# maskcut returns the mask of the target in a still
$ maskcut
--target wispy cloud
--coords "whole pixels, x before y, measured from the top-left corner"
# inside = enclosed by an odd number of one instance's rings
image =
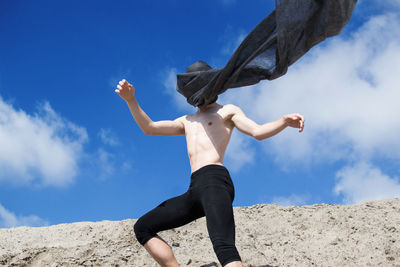
[[[334,193],[337,195],[343,195],[343,204],[354,204],[369,200],[377,200],[391,198],[400,197],[400,182],[398,177],[391,177],[385,174],[377,167],[373,166],[369,163],[365,162],[359,162],[353,165],[344,167],[343,169],[337,172],[336,176],[337,182],[334,189]]]
[[[225,158],[226,158],[225,163],[233,172],[236,172],[244,166],[246,166],[252,163],[254,159],[255,154],[255,150],[251,146],[250,142],[250,138],[248,138],[236,130],[232,134],[231,139],[226,151]]]
[[[341,161],[346,167],[336,175],[340,178],[335,189],[337,194],[343,195],[345,202],[355,202],[387,196],[398,196],[398,180],[380,172],[379,167],[364,164],[351,166],[355,162],[369,162],[384,160],[394,163],[400,161],[400,143],[397,138],[400,134],[400,106],[398,102],[400,95],[399,85],[400,80],[400,32],[396,29],[400,28],[400,19],[398,15],[388,12],[382,15],[372,17],[349,37],[336,37],[313,49],[298,62],[291,67],[286,75],[276,80],[263,82],[255,86],[229,90],[224,98],[242,107],[248,107],[248,113],[259,122],[273,121],[285,114],[295,112],[304,114],[306,119],[304,132],[300,134],[294,129],[288,129],[278,135],[263,143],[266,153],[272,156],[283,170],[296,163],[307,168],[319,164],[330,164]],[[373,189],[375,184],[382,182],[379,192],[374,194],[367,188],[351,188],[353,181],[368,181]],[[372,179],[372,173],[377,177]]]
[[[390,0],[390,2],[392,2],[395,6],[400,8],[400,0]]]
[[[278,196],[273,198],[271,202],[272,203],[283,206],[295,206],[306,205],[307,201],[310,199],[310,195],[307,194],[303,195],[293,194],[289,196]]]
[[[49,225],[48,221],[45,220],[35,215],[23,216],[18,216],[13,213],[5,208],[0,204],[0,228],[6,228],[22,226],[45,226]]]
[[[400,114],[400,105],[396,102],[400,97],[398,86],[400,82],[400,47],[400,33],[396,30],[400,25],[399,17],[392,15],[374,17],[347,39],[336,38],[321,46],[314,49],[299,62],[290,68],[288,74],[272,82],[265,82],[250,88],[232,89],[225,94],[234,94],[239,105],[252,107],[252,113],[260,121],[274,120],[287,113],[296,112],[304,114],[306,118],[305,131],[300,135],[296,130],[287,130],[265,143],[266,153],[272,153],[282,166],[287,162],[296,161],[311,164],[344,159],[383,157],[396,160],[400,159],[400,143],[397,139],[400,133],[400,117],[393,114]]]
[[[98,147],[97,150],[91,153],[87,153],[84,161],[85,165],[84,171],[90,175],[90,176],[94,177],[100,181],[102,181],[121,175],[125,173],[134,171],[132,160],[129,156],[127,156],[121,151],[116,152],[112,148],[102,147]]]
[[[360,2],[359,5],[362,4],[366,6],[369,5],[369,6],[374,5],[376,5],[381,6],[387,9],[396,8],[400,8],[400,0],[389,0],[385,1],[375,0],[364,0]]]
[[[82,151],[82,146],[89,139],[85,128],[79,126],[65,119],[55,112],[47,101],[39,105],[38,112],[32,115],[28,114],[22,110],[17,110],[1,98],[0,99],[0,179],[1,180],[20,185],[25,184],[36,184],[46,186],[64,186],[70,184],[76,176],[78,171],[78,164]]]
[[[98,134],[99,137],[104,144],[112,146],[115,146],[119,144],[119,142],[117,138],[115,133],[110,129],[107,129],[101,128]]]
[[[101,148],[99,148],[97,154],[98,159],[97,161],[97,165],[100,179],[106,179],[112,176],[115,172],[115,162],[114,155]]]

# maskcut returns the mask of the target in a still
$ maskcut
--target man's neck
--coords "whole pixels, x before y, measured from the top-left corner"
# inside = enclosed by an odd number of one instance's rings
[[[215,101],[214,103],[209,104],[203,107],[199,107],[197,112],[199,113],[200,112],[204,112],[214,107],[219,106],[219,103],[218,105]]]

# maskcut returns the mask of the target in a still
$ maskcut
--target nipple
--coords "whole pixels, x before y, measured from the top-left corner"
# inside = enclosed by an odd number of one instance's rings
[[[208,125],[211,126],[212,124],[212,122],[208,122]]]

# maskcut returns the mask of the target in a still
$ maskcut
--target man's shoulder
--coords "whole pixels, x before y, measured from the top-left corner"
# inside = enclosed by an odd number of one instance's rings
[[[187,117],[189,115],[184,115],[182,116],[181,116],[175,119],[175,121],[184,121]]]
[[[237,108],[237,106],[233,104],[226,104],[222,106],[225,108]]]
[[[241,110],[239,107],[233,104],[227,104],[223,106],[223,109],[228,110],[226,111],[231,112],[235,113]]]

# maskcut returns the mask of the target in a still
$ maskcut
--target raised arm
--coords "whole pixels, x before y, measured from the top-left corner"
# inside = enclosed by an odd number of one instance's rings
[[[145,134],[152,135],[162,135],[167,136],[184,135],[184,126],[182,121],[182,117],[172,121],[168,120],[153,122],[148,116],[141,108],[138,103],[135,97],[135,88],[124,79],[119,82],[115,91],[128,105],[132,115],[139,126]]]
[[[240,108],[233,105],[229,105],[233,113],[231,120],[232,120],[236,128],[242,132],[255,138],[258,140],[262,140],[273,136],[277,134],[283,130],[288,126],[296,128],[300,128],[299,132],[302,132],[304,127],[304,117],[301,115],[296,113],[294,114],[289,114],[284,116],[278,120],[260,125],[248,118]]]

